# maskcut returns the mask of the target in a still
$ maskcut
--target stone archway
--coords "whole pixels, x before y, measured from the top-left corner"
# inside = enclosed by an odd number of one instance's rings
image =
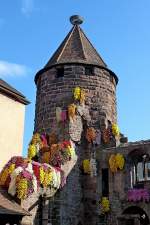
[[[149,225],[150,223],[149,218],[145,211],[141,208],[136,206],[131,206],[127,208],[126,208],[123,213],[122,216],[123,216],[122,219],[124,218],[124,223],[122,224],[127,225],[131,225],[129,224],[137,225],[137,222],[140,225]]]

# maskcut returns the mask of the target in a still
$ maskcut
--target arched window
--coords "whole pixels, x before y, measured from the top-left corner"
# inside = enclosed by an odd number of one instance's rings
[[[149,218],[145,211],[141,208],[136,206],[131,206],[124,210],[123,214],[124,214],[126,219],[127,215],[135,215],[137,216],[138,214],[138,219],[140,220],[140,224],[143,225],[148,225],[150,221],[149,222]],[[131,223],[131,224],[135,225],[133,224],[137,225],[135,223]],[[126,224],[128,224],[127,222]]]
[[[150,158],[148,154],[146,153],[140,152],[139,154],[139,151],[135,151],[130,154],[131,160],[130,174],[131,182],[131,187],[143,187],[141,186],[144,181],[150,181]]]

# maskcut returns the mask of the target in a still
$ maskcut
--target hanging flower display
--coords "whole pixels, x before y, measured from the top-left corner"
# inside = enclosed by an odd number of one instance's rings
[[[45,134],[42,134],[41,137],[42,144],[42,148],[45,147],[49,146],[48,145],[48,143],[47,138]]]
[[[3,182],[4,186],[4,187],[8,189],[8,193],[20,199],[25,199],[29,196],[34,192],[37,192],[40,186],[44,187],[56,188],[60,188],[61,182],[61,169],[58,169],[51,166],[45,163],[42,164],[37,162],[32,161],[25,164],[19,165],[18,168],[16,164],[8,166],[9,167],[6,166],[5,170],[3,170],[3,175],[1,172],[0,181],[1,185]],[[8,185],[5,186],[6,179],[4,181],[4,177],[5,173],[7,179],[9,175],[9,180]],[[10,173],[11,174],[8,174],[8,170]],[[10,171],[9,170],[10,168],[12,170]],[[7,174],[6,173],[5,171],[7,171]]]
[[[125,160],[122,154],[118,153],[117,153],[115,157],[116,159],[116,167],[120,169],[121,170],[124,168]]]
[[[113,173],[117,172],[116,158],[117,157],[113,154],[112,154],[109,159],[109,163],[110,169]]]
[[[85,174],[90,174],[91,172],[91,167],[90,160],[88,159],[84,159],[83,162],[83,170]]]
[[[120,134],[119,128],[117,124],[112,124],[112,133],[113,135],[118,137]]]
[[[52,144],[56,144],[58,141],[56,133],[52,132],[49,134],[49,143],[50,147]]]
[[[19,156],[18,157],[16,156],[14,157],[12,157],[4,167],[1,172],[0,175],[0,185],[6,188],[8,188],[10,180],[11,180],[11,175],[15,169],[17,167],[21,165],[23,165],[24,168],[27,165],[28,161],[28,160]]]
[[[84,90],[82,89],[81,88],[80,97],[80,104],[83,104],[85,101],[86,95]]]
[[[89,140],[87,141],[91,143],[92,142],[96,139],[96,132],[94,128],[90,127],[89,129],[88,127],[86,134],[86,139]]]
[[[34,158],[37,154],[37,149],[35,144],[30,144],[28,148],[28,158],[30,159]]]
[[[30,163],[29,162],[26,168],[24,168],[20,166],[15,169],[11,175],[11,180],[9,184],[8,193],[15,197],[15,195],[20,199],[25,199],[34,192],[37,191],[38,187],[37,186],[37,180],[34,174],[33,173],[32,164]]]
[[[46,163],[49,164],[51,155],[50,150],[48,147],[48,151],[42,152],[41,157],[41,161],[42,163]]]
[[[105,214],[109,212],[110,210],[110,203],[108,198],[106,197],[102,197],[102,200],[100,202],[100,208],[101,214]]]
[[[60,107],[56,107],[56,119],[58,124],[61,120],[61,116],[62,110]]]
[[[75,119],[76,109],[76,105],[74,104],[70,104],[68,107],[68,115],[70,120],[74,120]]]
[[[113,173],[117,172],[118,169],[122,170],[124,168],[125,160],[122,154],[118,153],[116,155],[114,154],[111,155],[109,159],[109,164],[110,168]]]
[[[110,142],[111,134],[109,129],[107,128],[105,128],[102,132],[102,140],[104,144],[108,144]]]
[[[64,122],[67,120],[67,114],[66,110],[63,110],[61,113],[61,121]]]
[[[7,189],[9,194],[23,200],[29,197],[33,192],[37,192],[41,186],[45,190],[48,188],[57,190],[64,185],[66,181],[65,172],[62,171],[64,164],[73,159],[76,159],[75,146],[72,141],[63,141],[59,142],[56,135],[53,131],[49,136],[45,134],[40,135],[39,133],[34,134],[28,148],[28,158],[18,157],[12,157],[0,173],[0,184],[3,188]],[[36,162],[32,160],[34,158],[40,162]]]
[[[128,191],[127,196],[128,201],[133,202],[131,201],[136,202],[142,201],[149,202],[150,200],[150,192],[146,189],[132,189]]]
[[[76,100],[80,100],[81,92],[81,88],[80,87],[76,87],[74,90],[74,99]]]
[[[41,143],[40,133],[39,135],[39,133],[35,133],[32,138],[31,143],[32,144],[36,144],[34,145]]]

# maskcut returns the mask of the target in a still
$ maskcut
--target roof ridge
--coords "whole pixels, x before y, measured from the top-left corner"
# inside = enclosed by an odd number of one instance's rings
[[[68,35],[70,36],[67,36],[64,40],[64,42],[66,38],[67,40],[64,45],[61,52],[60,53],[56,61],[58,62],[64,51],[66,46],[67,46],[68,43],[71,38],[72,35],[74,30],[75,30],[76,27],[74,26]]]
[[[81,33],[80,34],[81,30],[80,27],[77,25],[76,25],[78,29],[77,28],[81,42],[81,45],[84,58],[86,59],[86,55],[84,47]]]
[[[89,43],[94,50],[97,56],[99,57],[106,67],[107,67],[107,65],[102,58],[96,49],[88,38],[80,26],[79,28],[81,32],[84,36],[85,38]]]

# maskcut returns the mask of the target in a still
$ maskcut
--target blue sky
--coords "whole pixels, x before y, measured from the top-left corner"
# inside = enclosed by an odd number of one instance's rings
[[[0,77],[22,92],[32,103],[26,107],[25,129],[24,138],[24,147],[23,152],[25,153],[33,131],[35,98],[36,88],[34,82],[35,73],[44,66],[52,54],[57,48],[60,43],[71,28],[69,17],[74,14],[78,14],[84,17],[85,20],[82,26],[84,31],[96,48],[110,69],[114,71],[119,76],[119,82],[117,90],[118,112],[118,121],[121,131],[132,141],[150,138],[150,93],[149,89],[150,83],[150,15],[150,0],[128,0],[124,1],[116,0],[57,0],[53,1],[47,0],[1,0],[0,9]]]

